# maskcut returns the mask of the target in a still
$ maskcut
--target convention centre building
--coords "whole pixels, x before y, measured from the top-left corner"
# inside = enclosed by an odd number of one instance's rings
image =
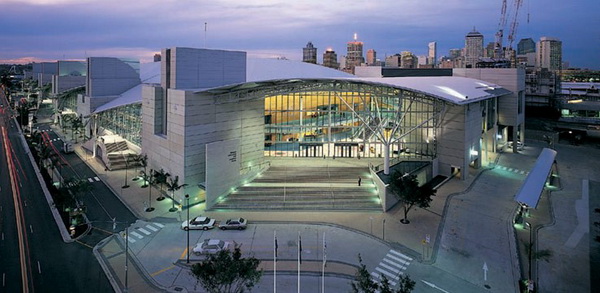
[[[77,95],[77,114],[84,118],[89,138],[84,145],[110,169],[123,168],[122,159],[131,154],[145,154],[148,158],[148,168],[167,172],[187,185],[175,192],[174,200],[181,204],[188,193],[194,203],[206,203],[206,209],[219,209],[227,199],[254,182],[259,182],[265,172],[286,166],[287,177],[292,177],[294,170],[289,166],[299,166],[298,177],[307,170],[316,177],[319,166],[332,166],[328,172],[343,174],[345,163],[350,168],[358,167],[365,171],[371,187],[368,191],[378,209],[386,211],[397,202],[385,191],[390,172],[414,173],[422,185],[438,177],[467,179],[477,169],[490,163],[509,141],[524,141],[524,71],[520,69],[454,69],[452,76],[404,77],[360,77],[318,65],[287,60],[248,58],[246,52],[175,47],[162,50],[160,62],[141,64],[135,61],[104,57],[87,58],[86,93]],[[261,201],[267,191],[245,193],[243,197],[244,202]],[[293,193],[294,184],[288,184],[288,192]],[[346,182],[330,174],[333,181]],[[357,181],[354,173],[348,180]]]

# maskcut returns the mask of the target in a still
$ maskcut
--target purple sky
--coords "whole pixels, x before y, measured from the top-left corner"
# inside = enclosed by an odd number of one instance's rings
[[[0,63],[33,60],[82,59],[91,56],[139,57],[143,62],[150,61],[153,55],[162,48],[176,46],[205,47],[204,22],[208,23],[206,35],[206,48],[245,50],[251,56],[268,57],[283,56],[294,61],[302,58],[302,49],[309,40],[318,48],[319,60],[326,48],[332,48],[341,56],[346,54],[345,44],[357,33],[366,50],[375,48],[379,59],[406,50],[418,55],[426,55],[428,42],[438,42],[438,56],[448,55],[449,48],[463,48],[465,35],[475,27],[485,36],[484,43],[493,42],[500,17],[501,0],[431,0],[427,1],[405,0],[260,0],[145,0],[141,1],[105,0],[0,0]],[[558,37],[563,43],[563,61],[567,61],[574,67],[600,68],[600,0],[525,0],[519,13],[517,34],[514,49],[519,39],[531,37],[536,41],[543,36]],[[509,0],[509,14],[512,10],[511,4],[513,0]]]

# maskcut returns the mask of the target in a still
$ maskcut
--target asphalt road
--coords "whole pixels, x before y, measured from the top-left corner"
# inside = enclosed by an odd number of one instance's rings
[[[92,247],[101,239],[107,236],[97,233],[84,237],[82,242],[64,243],[53,218],[31,162],[23,146],[15,125],[7,127],[18,176],[20,196],[19,203],[23,210],[25,241],[26,262],[29,274],[30,292],[111,292],[112,288],[107,278],[92,253]],[[0,243],[0,271],[1,277],[0,292],[22,292],[21,274],[16,220],[11,187],[7,174],[8,170],[6,152],[0,154],[0,195],[0,229],[1,234]],[[85,200],[91,220],[96,221],[105,227],[112,227],[111,217],[116,217],[119,222],[136,219],[114,196],[104,185],[97,187],[92,196]],[[72,168],[63,168],[83,177],[92,173],[74,154],[67,160]],[[8,120],[8,113],[3,113],[0,119],[4,125]],[[62,142],[56,141],[57,149]],[[6,104],[6,100],[2,97],[2,103]]]

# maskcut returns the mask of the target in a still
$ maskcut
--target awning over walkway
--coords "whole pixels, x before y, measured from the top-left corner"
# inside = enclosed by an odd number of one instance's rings
[[[515,200],[532,208],[536,208],[540,197],[547,179],[550,174],[557,153],[555,150],[544,148],[538,158],[532,170],[527,177],[515,197]]]

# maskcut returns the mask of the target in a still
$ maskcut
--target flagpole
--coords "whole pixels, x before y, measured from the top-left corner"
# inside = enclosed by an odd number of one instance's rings
[[[300,293],[300,273],[301,255],[301,238],[299,230],[298,233],[298,261],[297,280],[297,285],[298,291],[296,292]]]
[[[276,231],[274,229],[274,261],[273,265],[274,269],[274,278],[273,287],[274,293],[276,293],[276,273],[277,269],[276,265],[277,261],[277,251],[278,247],[276,235]]]
[[[324,231],[323,233],[323,256],[322,275],[322,288],[321,293],[324,293],[324,287],[325,275],[326,257],[326,247],[327,249],[326,242],[326,235]]]

